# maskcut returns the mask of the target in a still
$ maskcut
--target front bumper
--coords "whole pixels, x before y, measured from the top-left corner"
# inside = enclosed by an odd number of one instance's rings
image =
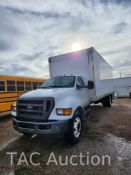
[[[37,122],[34,122],[20,121],[14,118],[13,119],[13,123],[14,129],[18,131],[19,132],[24,133],[39,134],[53,134],[62,133],[66,132],[68,124],[68,120],[64,121],[53,121],[39,122],[41,123]]]

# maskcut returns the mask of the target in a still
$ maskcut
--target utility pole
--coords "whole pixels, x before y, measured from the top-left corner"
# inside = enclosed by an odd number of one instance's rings
[[[122,73],[120,71],[120,78],[122,78]]]

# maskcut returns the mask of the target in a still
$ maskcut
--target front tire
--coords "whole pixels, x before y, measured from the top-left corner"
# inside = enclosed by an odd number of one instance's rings
[[[76,113],[73,118],[69,120],[68,126],[68,130],[66,134],[66,141],[71,144],[74,144],[79,142],[81,135],[83,126],[82,122],[82,118],[80,114],[78,113]]]

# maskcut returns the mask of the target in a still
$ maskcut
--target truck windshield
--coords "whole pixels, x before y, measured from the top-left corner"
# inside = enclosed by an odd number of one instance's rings
[[[70,87],[74,87],[76,77],[74,76],[63,76],[59,77],[54,77],[49,79],[40,86],[40,88],[61,88]]]

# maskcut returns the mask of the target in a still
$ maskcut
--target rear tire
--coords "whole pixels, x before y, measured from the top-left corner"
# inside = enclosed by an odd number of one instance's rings
[[[79,113],[75,113],[73,118],[69,120],[68,126],[68,130],[65,136],[66,141],[71,144],[75,144],[79,142],[81,135],[83,126],[82,122],[82,118],[80,114]]]
[[[106,107],[111,107],[111,105],[112,101],[111,96],[106,96],[108,97],[105,97],[102,101],[103,106]]]

